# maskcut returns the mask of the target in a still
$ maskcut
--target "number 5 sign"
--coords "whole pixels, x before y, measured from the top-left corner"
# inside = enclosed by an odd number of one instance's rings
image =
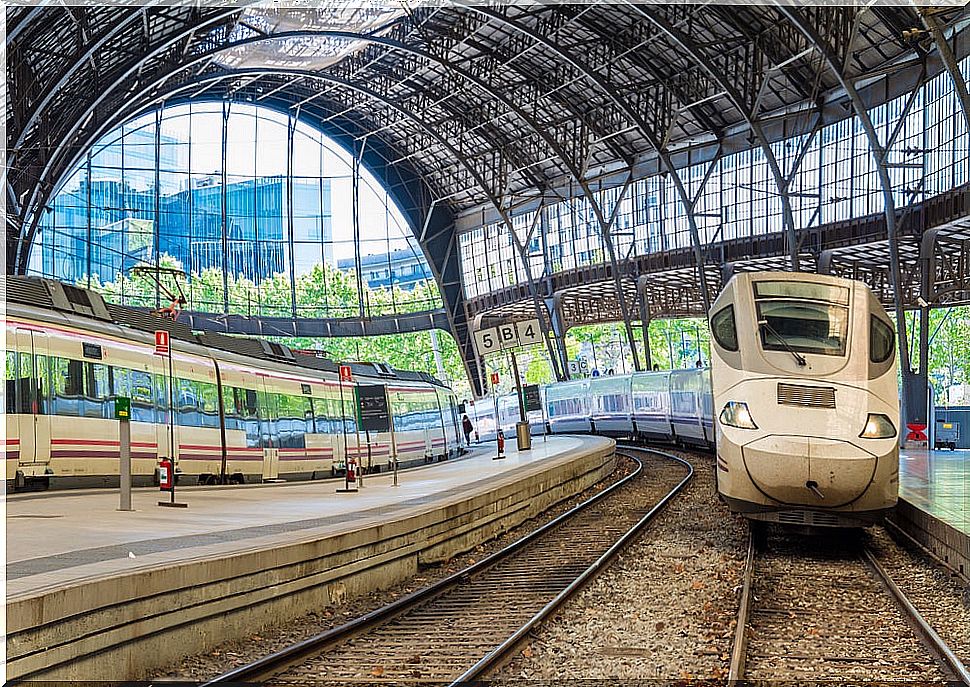
[[[479,355],[483,356],[487,354],[501,349],[497,331],[494,327],[489,329],[479,330],[474,333]]]

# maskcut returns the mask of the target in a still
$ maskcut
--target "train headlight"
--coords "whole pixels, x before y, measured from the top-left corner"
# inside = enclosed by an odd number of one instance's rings
[[[758,429],[752,418],[749,410],[745,402],[728,401],[719,415],[719,419],[722,424],[738,428],[747,429]]]
[[[896,430],[889,417],[884,414],[879,414],[869,413],[864,428],[859,436],[862,438],[890,438],[895,436]]]

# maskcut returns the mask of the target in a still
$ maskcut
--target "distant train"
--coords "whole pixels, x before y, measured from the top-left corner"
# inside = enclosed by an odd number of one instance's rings
[[[717,449],[717,489],[731,510],[752,519],[810,526],[860,526],[879,521],[897,502],[899,408],[893,327],[883,308],[863,283],[812,274],[752,273],[735,276],[712,306],[713,369],[691,369],[597,377],[548,385],[542,389],[543,410],[528,414],[533,433],[596,433],[617,437]],[[486,399],[467,408],[481,438],[495,436],[495,401]],[[515,395],[498,398],[498,426],[510,437],[519,418]]]
[[[393,370],[378,364],[352,364],[353,382],[340,381],[336,363],[266,341],[213,334],[194,334],[182,323],[106,303],[98,294],[49,280],[7,277],[6,350],[6,478],[10,488],[116,484],[119,464],[119,438],[113,398],[130,398],[132,469],[135,483],[152,483],[160,457],[173,457],[180,483],[216,484],[329,477],[343,470],[348,456],[375,470],[388,465],[392,447],[392,433],[363,433],[355,422],[354,387],[360,383],[386,386],[393,425],[393,443],[401,465],[455,457],[461,450],[456,398],[450,389],[426,374]],[[171,375],[167,356],[155,354],[153,331],[169,330],[173,347]]]
[[[660,442],[714,449],[714,436],[709,369],[692,368],[679,370],[593,377],[544,386],[541,390],[543,410],[531,412],[527,415],[533,434],[593,433],[620,438]],[[495,434],[495,398],[489,398],[465,406],[481,440],[493,438]],[[506,436],[513,436],[519,416],[516,395],[510,394],[498,398],[499,426]]]

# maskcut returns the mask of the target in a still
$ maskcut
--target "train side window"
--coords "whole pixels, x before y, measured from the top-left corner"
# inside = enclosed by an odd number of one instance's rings
[[[885,362],[891,358],[894,352],[895,338],[893,330],[890,326],[874,315],[870,315],[870,360],[874,363],[881,363]]]
[[[35,399],[33,372],[33,361],[31,353],[20,352],[18,355],[18,370],[17,374],[19,386],[19,394],[17,398],[18,413],[26,415],[35,413],[34,405]]]
[[[716,342],[724,349],[730,351],[738,351],[739,347],[733,305],[728,305],[713,315],[711,319],[711,330]]]
[[[62,358],[52,358],[51,367],[51,378],[52,396],[54,400],[53,414],[64,416],[81,416],[81,389],[83,385],[83,363]]]
[[[7,414],[15,414],[17,410],[17,366],[16,353],[13,351],[6,351],[6,373],[5,377],[6,383],[5,408]]]
[[[130,376],[131,372],[127,368],[113,367],[110,368],[111,386],[111,395],[115,397],[124,397],[131,398]]]
[[[155,423],[152,380],[152,376],[146,372],[132,370],[128,373],[129,378],[132,407],[132,421]]]
[[[113,417],[112,409],[108,408],[107,400],[110,394],[108,366],[100,364],[85,363],[86,371],[85,416],[95,418],[109,418]]]
[[[245,413],[247,418],[254,418],[258,417],[258,400],[257,391],[250,389],[244,389],[245,397]]]
[[[194,381],[179,378],[175,380],[176,397],[177,421],[180,426],[201,426],[199,415],[198,390]]]
[[[153,374],[151,387],[155,394],[154,404],[156,412],[156,423],[167,425],[169,422],[170,398],[174,399],[177,404],[177,399],[169,396],[169,379],[167,375]]]
[[[234,430],[243,428],[241,420],[243,412],[241,396],[241,390],[234,387],[223,387],[223,408],[226,429]]]
[[[219,428],[218,393],[216,384],[207,382],[196,382],[198,388],[201,413],[201,422],[203,427],[212,428]]]
[[[44,415],[49,413],[50,386],[49,382],[50,376],[50,371],[49,367],[50,361],[49,357],[45,355],[36,355],[35,360],[36,384],[35,389],[37,404],[36,413]]]

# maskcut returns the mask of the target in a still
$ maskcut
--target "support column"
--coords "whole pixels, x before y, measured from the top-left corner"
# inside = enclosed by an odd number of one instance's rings
[[[652,355],[649,337],[649,325],[650,319],[649,314],[649,310],[646,303],[645,294],[640,281],[638,280],[637,290],[641,324],[641,332],[643,341],[644,367],[645,371],[651,371],[653,366],[652,361]]]
[[[559,361],[561,370],[561,379],[558,381],[568,381],[570,378],[568,367],[568,353],[565,341],[565,334],[559,309],[555,298],[545,300],[545,305],[547,310],[550,314],[551,328],[551,333],[554,337],[556,342],[555,349],[559,357]]]

